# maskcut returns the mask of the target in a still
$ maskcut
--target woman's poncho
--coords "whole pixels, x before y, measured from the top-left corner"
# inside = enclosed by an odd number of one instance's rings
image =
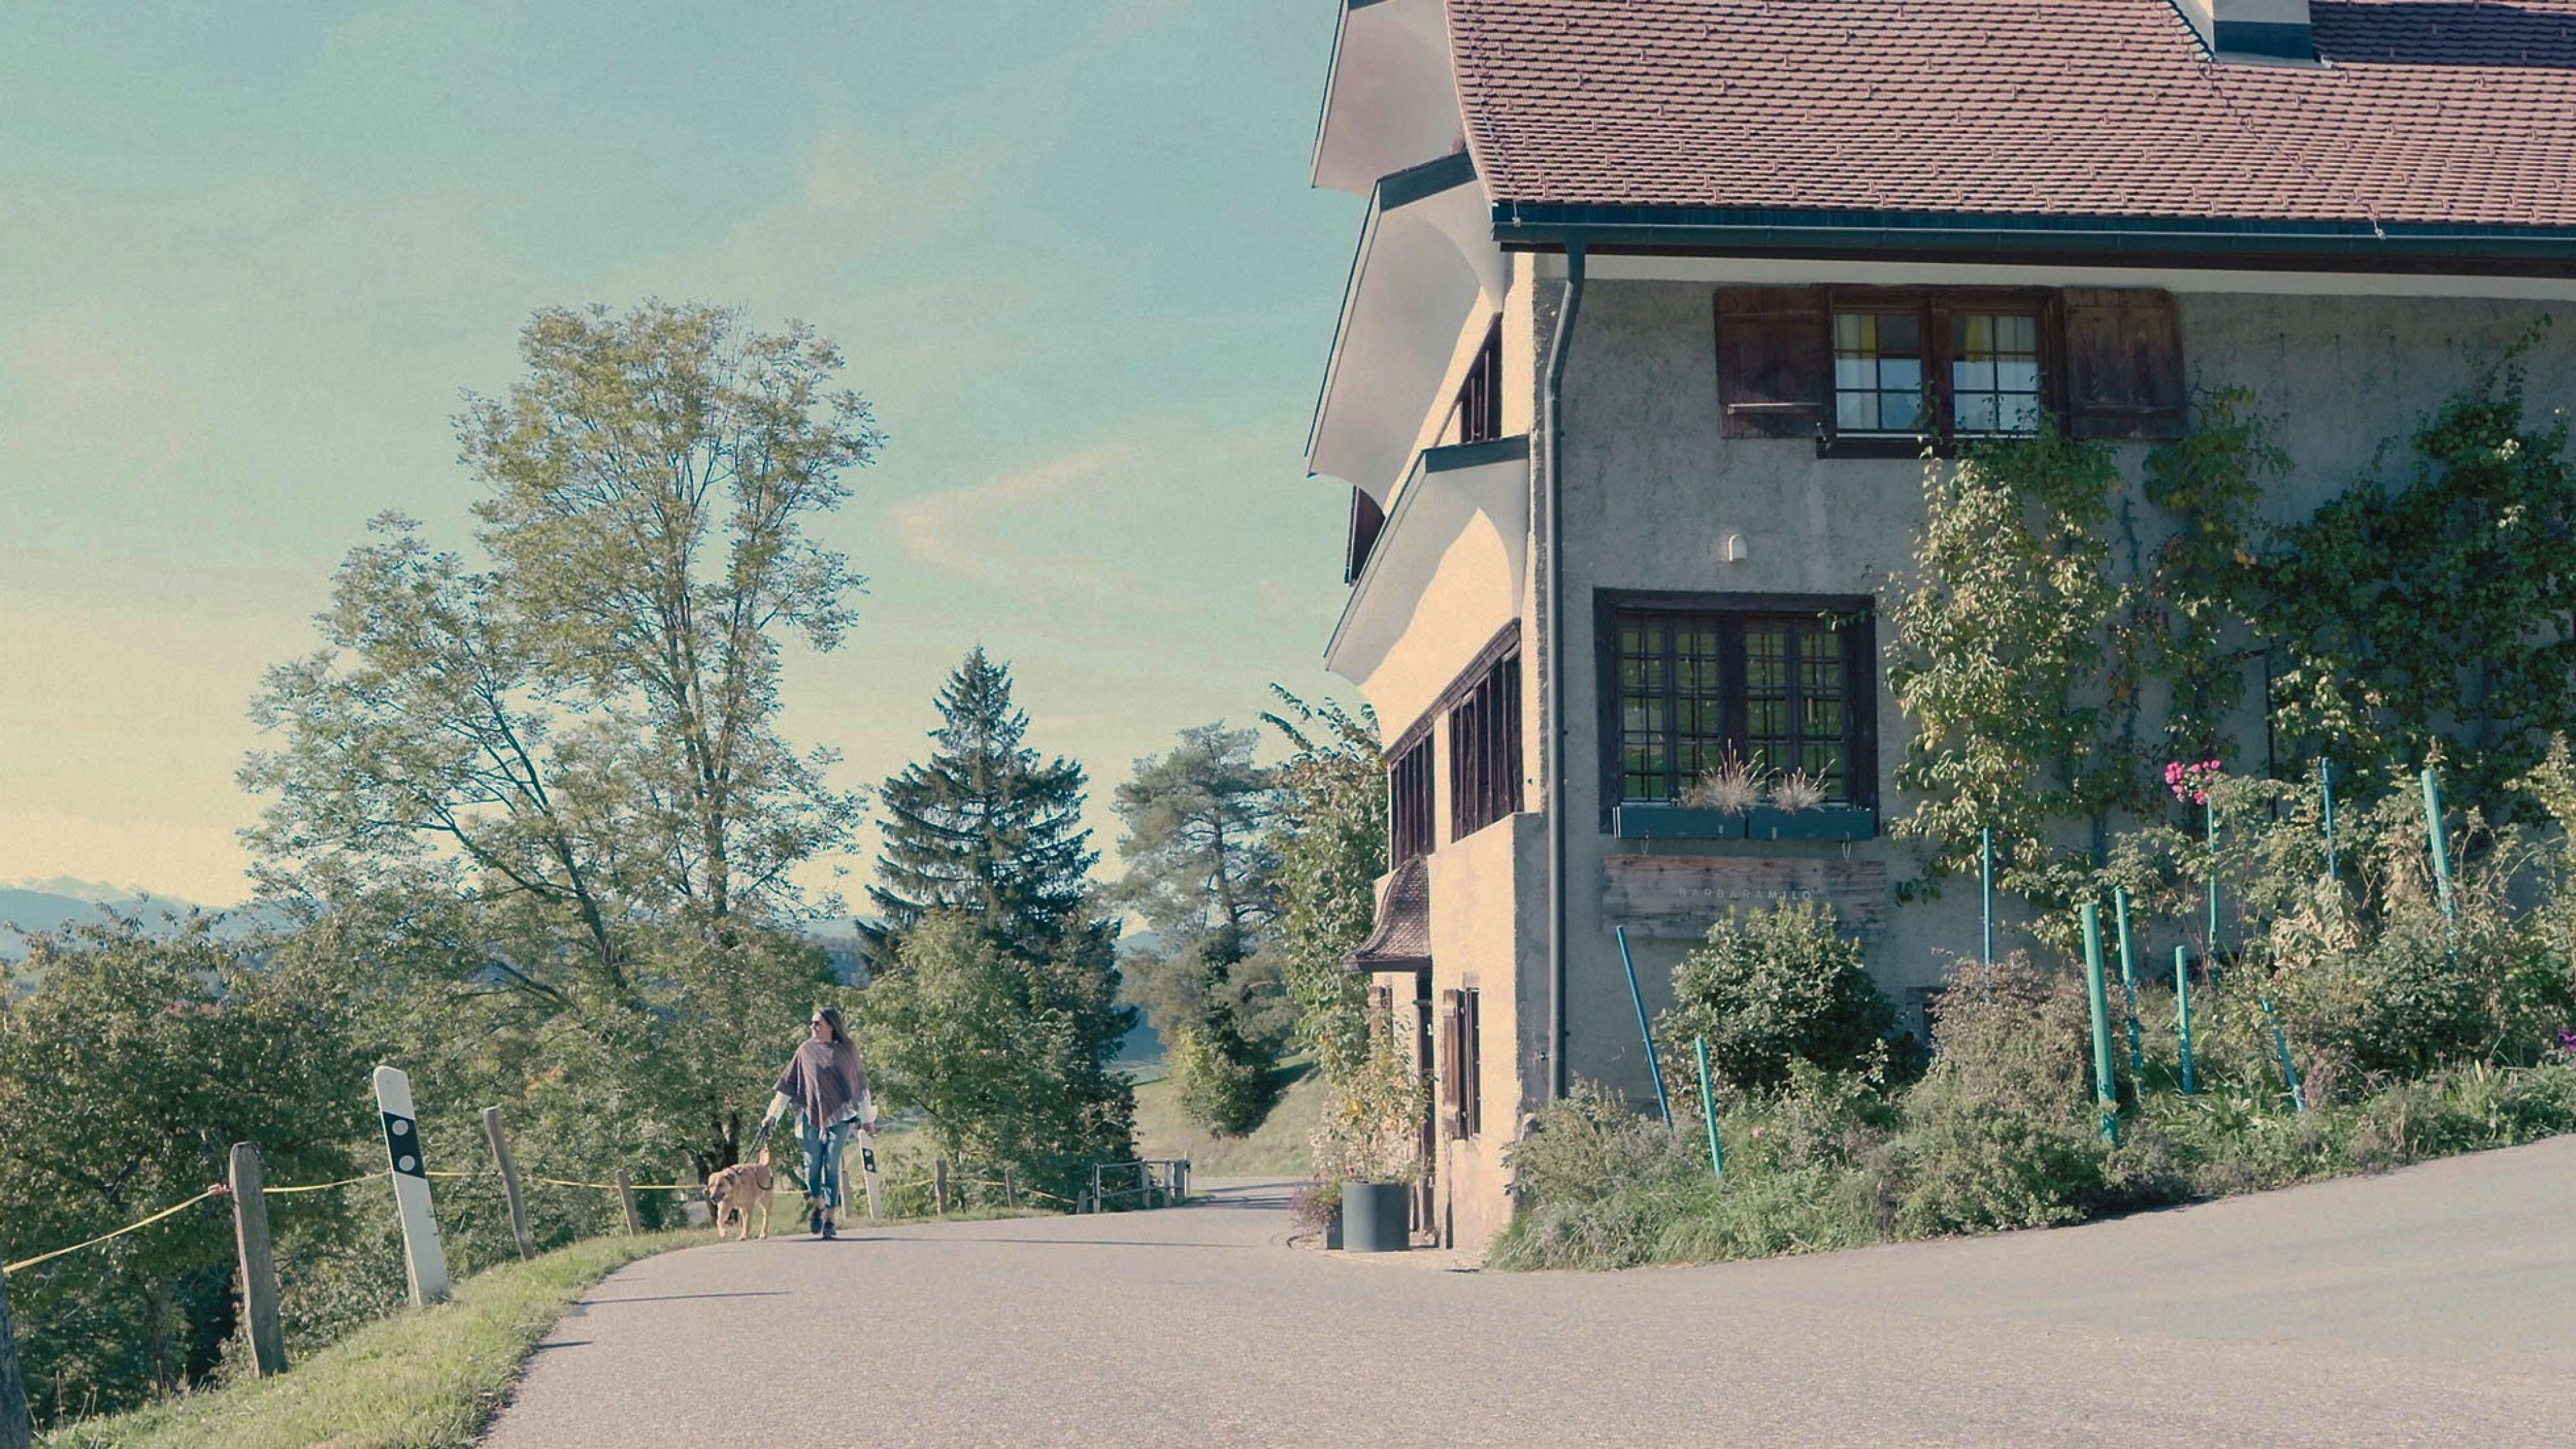
[[[776,1083],[775,1092],[784,1096],[807,1121],[819,1127],[834,1123],[867,1089],[867,1077],[853,1047],[846,1040],[826,1041],[809,1040],[801,1044]]]

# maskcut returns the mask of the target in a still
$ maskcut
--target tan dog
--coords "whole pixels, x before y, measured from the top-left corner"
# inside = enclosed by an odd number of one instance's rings
[[[739,1214],[743,1241],[750,1238],[752,1209],[757,1208],[760,1216],[760,1237],[766,1239],[775,1180],[766,1146],[755,1161],[722,1169],[707,1180],[706,1191],[720,1241],[725,1237],[726,1220],[729,1214]]]

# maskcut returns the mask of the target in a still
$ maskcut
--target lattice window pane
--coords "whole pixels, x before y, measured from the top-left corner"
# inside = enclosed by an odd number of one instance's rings
[[[2016,434],[2036,431],[2040,416],[2040,377],[2037,317],[2025,314],[1999,313],[1959,313],[1952,317],[1953,358],[1951,368],[1954,428],[1961,434]]]

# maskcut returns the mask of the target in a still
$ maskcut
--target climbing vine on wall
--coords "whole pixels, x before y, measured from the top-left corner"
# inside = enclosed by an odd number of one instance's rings
[[[2412,434],[2407,478],[2392,487],[2374,469],[2301,523],[2278,530],[2266,541],[2258,567],[2240,573],[2231,602],[2288,660],[2274,682],[2273,714],[2288,755],[2327,753],[2358,767],[2410,771],[2439,750],[2458,799],[2496,812],[2516,809],[2511,783],[2540,763],[2551,735],[2576,731],[2576,466],[2568,459],[2569,429],[2565,417],[2529,418],[2521,357],[2534,338],[2527,336]]]
[[[2100,820],[2135,795],[2136,762],[2121,751],[2112,713],[2123,685],[2110,647],[2113,622],[2133,607],[2131,587],[2110,581],[2109,526],[2118,474],[2106,445],[2069,439],[2051,423],[2032,438],[1972,444],[1954,464],[1926,467],[1926,522],[1916,548],[1916,583],[1895,605],[1890,685],[1911,727],[1896,782],[1916,803],[1892,830],[1925,846],[1927,870],[1918,892],[1953,870],[1973,869],[1980,829],[1993,829],[2008,889],[2035,901],[2061,902],[2078,889],[2089,866],[2062,846],[2059,826],[2067,820]]]
[[[1895,603],[1890,685],[1911,729],[1896,781],[1915,807],[1891,827],[1923,848],[1917,895],[1975,864],[1980,829],[1994,831],[2002,888],[2048,910],[2098,889],[2111,861],[2110,823],[2154,824],[2176,808],[2156,788],[2159,762],[2217,760],[2304,778],[2317,755],[2331,754],[2356,806],[2438,756],[2459,800],[2497,813],[2531,808],[2510,786],[2540,763],[2552,735],[2576,734],[2576,471],[2565,417],[2530,418],[2521,361],[2528,337],[2433,412],[2408,440],[2409,474],[2393,486],[2377,466],[2303,521],[2274,527],[2261,520],[2261,500],[2292,468],[2251,391],[2228,387],[2196,396],[2188,432],[2145,456],[2140,491],[2153,508],[2152,545],[2141,539],[2111,449],[2057,432],[1971,445],[1954,464],[1929,467],[1913,579]],[[2250,751],[2230,735],[2256,678],[2269,684],[2260,719],[2273,737]]]

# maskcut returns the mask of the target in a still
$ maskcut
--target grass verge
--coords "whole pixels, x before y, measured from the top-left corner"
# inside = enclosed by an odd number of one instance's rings
[[[168,1449],[219,1444],[231,1449],[284,1449],[327,1444],[336,1449],[447,1449],[470,1445],[509,1395],[525,1358],[583,1291],[624,1265],[671,1249],[711,1241],[704,1231],[587,1240],[528,1262],[495,1267],[457,1285],[453,1302],[424,1311],[405,1311],[364,1327],[277,1378],[242,1382],[62,1429],[38,1441],[51,1449]]]

